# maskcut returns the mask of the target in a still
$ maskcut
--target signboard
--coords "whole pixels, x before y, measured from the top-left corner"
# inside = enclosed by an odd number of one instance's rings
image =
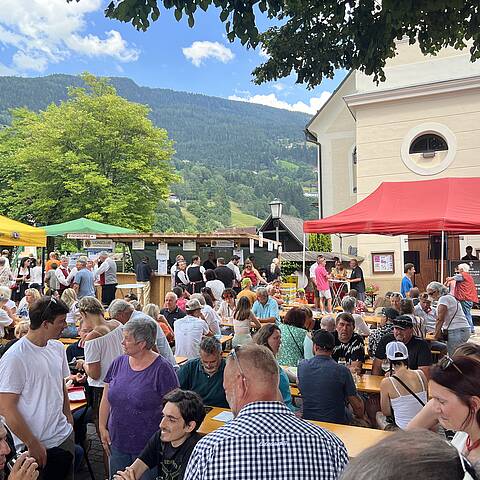
[[[264,237],[263,236],[263,232],[258,232],[259,240],[259,247],[263,247],[263,241]]]
[[[157,252],[163,254],[167,254],[168,252],[168,247],[167,243],[159,243],[157,248]]]
[[[454,260],[456,261],[449,261],[448,264],[449,276],[453,276],[455,274],[455,270],[458,265],[464,263],[469,265],[470,269],[469,273],[472,277],[476,287],[477,293],[480,298],[480,260],[470,261]]]
[[[214,248],[234,248],[234,241],[232,240],[228,240],[220,239],[218,240],[212,240],[211,243],[211,247]]]
[[[239,263],[240,265],[244,265],[244,257],[243,250],[241,249],[235,250],[234,248],[233,253],[233,255],[235,255],[239,257],[240,258]]]
[[[144,250],[145,248],[145,240],[143,239],[133,239],[132,242],[132,250]]]
[[[379,253],[372,253],[372,269],[373,273],[395,273],[394,252],[383,252]]]
[[[196,241],[194,240],[183,240],[183,250],[186,251],[196,251]]]
[[[76,239],[87,240],[96,239],[96,235],[95,234],[83,233],[69,233],[65,236],[69,239]]]
[[[255,250],[255,240],[253,239],[249,239],[249,250],[250,254],[253,254]]]
[[[89,239],[83,241],[83,247],[86,249],[107,250],[113,250],[114,248],[114,243],[112,240],[108,239]]]

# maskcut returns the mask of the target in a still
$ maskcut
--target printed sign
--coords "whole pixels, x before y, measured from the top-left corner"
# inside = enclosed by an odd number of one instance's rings
[[[142,239],[133,239],[132,242],[132,250],[144,250],[145,248],[145,241]]]

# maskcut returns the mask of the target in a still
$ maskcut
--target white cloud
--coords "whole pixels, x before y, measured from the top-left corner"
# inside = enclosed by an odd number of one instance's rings
[[[213,58],[223,63],[227,63],[234,59],[234,53],[227,47],[218,42],[202,41],[194,41],[190,47],[186,47],[182,49],[184,56],[193,63],[194,66],[198,67],[202,65],[203,61],[209,58]]]
[[[107,37],[103,40],[96,36],[91,34],[81,37],[80,35],[74,34],[66,41],[68,47],[78,53],[81,53],[90,57],[106,55],[114,58],[120,61],[125,62],[136,61],[139,56],[138,50],[128,48],[127,44],[118,31],[112,30],[106,32]]]
[[[260,104],[272,107],[311,114],[315,114],[323,105],[327,101],[331,94],[330,92],[326,91],[321,93],[320,97],[311,97],[308,104],[300,101],[290,105],[289,103],[278,99],[274,93],[266,95],[258,95],[243,97],[232,95],[227,98],[231,100]]]
[[[30,71],[40,72],[45,70],[49,64],[57,63],[75,55],[91,57],[109,57],[122,62],[128,62],[138,60],[139,51],[127,43],[118,31],[112,30],[105,32],[104,38],[91,34],[86,34],[87,24],[87,15],[103,9],[102,0],[86,0],[68,3],[64,0],[1,0],[0,19],[0,45],[15,49],[9,62],[5,62],[0,70],[0,74],[21,74]]]
[[[285,85],[281,83],[276,83],[271,86],[279,92],[283,91],[285,89]]]

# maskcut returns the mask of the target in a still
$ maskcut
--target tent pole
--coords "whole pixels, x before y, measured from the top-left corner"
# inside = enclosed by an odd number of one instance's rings
[[[305,272],[306,254],[306,246],[305,248],[306,240],[306,235],[304,231],[303,236],[303,243],[302,262],[302,271],[305,278]]]
[[[340,240],[340,262],[343,262],[343,257],[342,259],[343,253],[343,238],[341,234],[339,234]]]
[[[444,245],[445,233],[442,229],[441,240],[441,256],[440,275],[440,283],[443,283],[444,279],[444,258],[445,254],[444,249]]]

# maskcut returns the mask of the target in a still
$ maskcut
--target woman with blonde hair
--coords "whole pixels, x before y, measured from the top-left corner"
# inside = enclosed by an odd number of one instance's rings
[[[29,309],[32,304],[37,301],[41,299],[41,294],[37,289],[33,288],[29,288],[25,290],[25,295],[20,302],[17,311],[17,316],[23,319],[29,320]]]
[[[172,329],[164,315],[160,314],[160,309],[158,305],[151,303],[143,307],[142,312],[147,315],[154,319],[155,321],[160,327],[164,333],[169,343],[170,344],[174,343],[174,334]]]
[[[78,331],[76,326],[78,313],[78,302],[77,295],[74,289],[70,288],[66,288],[63,292],[61,296],[61,300],[66,304],[69,309],[69,313],[67,314],[66,319],[67,326],[62,333],[62,337],[71,338],[76,338],[78,335]]]
[[[121,323],[116,320],[106,320],[104,316],[104,308],[98,299],[92,296],[85,296],[78,303],[79,313],[83,321],[83,325],[92,330],[85,338],[84,352],[85,356],[84,360],[77,360],[77,370],[84,370],[87,376],[87,381],[89,386],[88,391],[93,414],[93,421],[96,427],[97,433],[100,438],[100,433],[98,419],[99,408],[104,388],[104,379],[114,359],[123,354],[122,343],[123,336],[122,332]],[[108,458],[104,452],[104,464],[105,472],[108,477]]]

